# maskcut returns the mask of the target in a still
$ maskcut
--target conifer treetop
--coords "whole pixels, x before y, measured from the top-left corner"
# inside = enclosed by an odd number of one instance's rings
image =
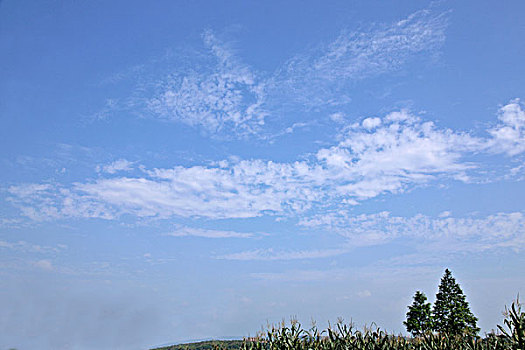
[[[465,295],[449,269],[446,269],[440,283],[438,291],[432,312],[433,324],[433,328],[436,332],[451,334],[469,334],[474,335],[478,333],[479,329],[476,324],[478,319],[471,312]]]
[[[409,310],[406,315],[407,319],[403,322],[408,332],[412,333],[413,336],[419,336],[432,329],[431,304],[427,302],[427,298],[424,293],[417,290],[413,298],[414,300],[412,305],[408,307]]]

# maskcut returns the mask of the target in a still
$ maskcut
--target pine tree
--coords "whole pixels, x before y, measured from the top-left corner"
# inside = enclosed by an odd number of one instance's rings
[[[413,336],[418,336],[432,329],[431,304],[426,302],[427,298],[423,292],[416,291],[412,305],[408,307],[409,310],[406,315],[407,319],[402,323],[405,325],[408,332],[412,333]]]
[[[432,314],[433,320],[433,328],[436,332],[451,334],[468,334],[475,335],[480,331],[476,324],[477,319],[470,310],[466,297],[463,293],[459,285],[455,280],[450,271],[447,268],[444,275],[441,280],[435,302]]]

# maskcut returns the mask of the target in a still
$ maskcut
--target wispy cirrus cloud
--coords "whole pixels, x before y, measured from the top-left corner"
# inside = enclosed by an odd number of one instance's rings
[[[55,246],[50,246],[30,243],[25,241],[15,241],[17,242],[10,241],[0,240],[0,249],[5,249],[25,253],[38,253],[45,254],[54,253],[58,253],[67,249],[68,247],[63,244],[58,244]]]
[[[306,228],[319,228],[336,233],[348,239],[348,244],[356,246],[382,244],[396,239],[405,238],[413,239],[415,243],[424,241],[427,246],[431,241],[436,251],[451,250],[474,252],[503,248],[507,248],[520,250],[525,248],[525,215],[521,212],[499,213],[482,217],[468,217],[460,218],[448,216],[435,218],[420,214],[410,217],[393,216],[388,212],[383,212],[372,214],[352,215],[346,211],[324,213],[302,219],[299,224]]]
[[[418,11],[399,21],[388,25],[375,25],[366,30],[354,31],[344,30],[332,41],[325,45],[319,45],[314,49],[295,56],[283,65],[272,79],[270,95],[280,100],[296,101],[305,106],[320,106],[345,104],[351,101],[351,95],[345,94],[349,83],[400,69],[411,59],[424,55],[434,56],[445,41],[445,32],[447,25],[447,13],[434,13],[429,9]]]
[[[262,249],[258,249],[223,255],[217,257],[217,259],[228,260],[253,261],[255,260],[262,261],[290,260],[313,259],[333,257],[339,255],[347,253],[350,250],[343,248],[335,248],[333,249],[295,250],[288,251],[269,249],[264,250]]]
[[[351,275],[348,270],[336,269],[330,270],[295,270],[273,273],[275,272],[265,272],[251,273],[250,276],[255,279],[260,280],[278,282],[301,282],[324,281],[330,281],[348,279]]]
[[[447,13],[435,13],[428,9],[418,11],[399,21],[384,25],[375,25],[359,30],[343,29],[330,43],[315,46],[313,50],[306,50],[283,62],[275,71],[265,72],[258,71],[242,60],[236,52],[233,45],[227,43],[211,30],[204,31],[202,35],[202,47],[169,58],[175,61],[171,70],[159,77],[156,73],[149,77],[147,65],[142,65],[136,72],[141,82],[132,96],[107,99],[105,107],[95,116],[107,118],[112,112],[120,113],[126,111],[160,120],[182,124],[198,129],[210,136],[233,138],[259,137],[263,138],[276,137],[290,132],[307,120],[287,120],[288,108],[296,112],[318,107],[345,104],[351,101],[352,97],[348,86],[356,81],[398,70],[413,58],[434,56],[444,42],[447,23]]]
[[[415,251],[407,256],[400,256],[387,260],[391,262],[410,261],[429,262],[438,261],[445,256],[450,257],[459,254],[511,249],[515,251],[522,251],[525,247],[525,216],[523,212],[499,213],[482,217],[432,217],[420,214],[410,217],[393,216],[388,212],[383,212],[372,214],[364,214],[355,216],[346,211],[340,211],[321,214],[301,220],[298,224],[308,229],[315,228],[339,234],[348,240],[337,248],[330,248],[306,250],[290,250],[258,249],[244,251],[218,256],[217,259],[247,261],[271,261],[317,259],[331,258],[341,255],[350,253],[357,247],[385,244],[397,239],[408,239]],[[257,274],[253,277],[266,279],[271,278],[272,274]],[[308,274],[300,278],[306,280],[310,279]],[[321,277],[314,273],[316,279]]]
[[[444,43],[447,23],[446,13],[435,14],[428,10],[420,10],[401,20],[392,24],[374,29],[370,31],[352,32],[344,31],[332,42],[328,46],[320,57],[313,57],[312,71],[325,79],[335,81],[342,78],[353,79],[359,79],[367,76],[374,75],[397,69],[409,60],[412,55],[424,53],[432,53]],[[292,61],[291,67],[296,68]]]
[[[391,265],[391,260],[381,260],[371,265],[359,267],[355,266],[342,268],[320,269],[304,269],[288,270],[276,272],[263,272],[249,274],[252,278],[271,282],[302,282],[325,281],[327,282],[343,280],[348,281],[355,281],[355,287],[363,286],[363,281],[372,279],[381,281],[393,279],[398,281],[402,278],[409,278],[415,281],[420,281],[426,276],[430,274],[439,273],[441,268],[422,266],[414,266],[406,265],[401,268]],[[366,289],[362,290],[356,289],[354,293],[355,297],[363,298],[373,293]],[[352,298],[348,295],[342,298],[344,299]]]
[[[167,236],[178,237],[186,237],[190,236],[194,237],[213,238],[249,238],[253,237],[253,233],[247,233],[232,231],[217,230],[197,228],[184,226],[180,226],[175,229],[171,232],[166,234]]]

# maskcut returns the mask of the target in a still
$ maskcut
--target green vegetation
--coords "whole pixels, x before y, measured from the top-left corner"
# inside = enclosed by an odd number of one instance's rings
[[[514,345],[513,349],[525,350],[525,311],[522,311],[522,304],[519,303],[519,295],[517,301],[513,302],[510,309],[505,308],[504,314],[506,317],[503,324],[508,328],[506,329],[502,326],[498,325],[498,329],[502,332],[502,336],[510,341]]]
[[[211,340],[209,341],[204,341],[193,343],[175,345],[153,349],[154,350],[213,350],[217,349],[226,350],[239,350],[243,344],[243,340],[222,340],[224,341],[216,340]]]
[[[446,269],[439,286],[439,290],[437,294],[432,316],[433,322],[433,330],[440,333],[445,333],[453,335],[457,335],[465,333],[472,335],[478,334],[479,329],[476,325],[477,319],[470,310],[466,297],[463,293],[459,285],[452,276],[450,270]]]
[[[414,336],[418,336],[428,331],[432,330],[433,325],[432,321],[431,304],[426,302],[427,299],[424,293],[417,291],[414,297],[414,301],[412,305],[408,307],[409,311],[407,313],[407,320],[403,322],[406,327],[407,331],[411,333]]]
[[[430,312],[431,304],[426,302],[427,299],[425,295],[419,291],[416,292],[413,304],[408,307],[407,319],[404,323],[408,332],[412,333],[412,335],[417,336],[431,330],[442,334],[455,335],[463,335],[461,334],[475,335],[480,331],[476,324],[477,319],[472,313],[461,288],[452,275],[450,270],[446,269],[444,275],[441,280],[432,313]]]
[[[482,338],[476,335],[479,331],[476,325],[477,320],[470,311],[463,293],[447,268],[441,282],[432,314],[425,295],[419,291],[415,294],[413,303],[409,308],[405,325],[413,337],[389,334],[376,327],[366,328],[362,331],[356,330],[352,324],[347,325],[341,321],[325,330],[319,331],[315,326],[308,330],[301,328],[299,322],[292,320],[290,327],[283,324],[269,329],[255,338],[229,341],[210,341],[164,347],[155,350],[351,350],[507,350],[525,350],[525,315],[518,297],[509,308],[505,307],[504,326],[498,325],[499,334],[493,331]]]
[[[391,336],[378,328],[369,328],[362,331],[354,329],[352,325],[347,325],[340,322],[324,331],[319,331],[315,326],[309,330],[302,329],[300,324],[294,320],[288,328],[283,324],[277,327],[273,327],[263,334],[256,338],[242,341],[212,341],[188,344],[184,344],[161,348],[156,350],[235,350],[359,350],[482,350],[525,350],[525,313],[518,299],[505,312],[504,326],[498,326],[499,334],[493,332],[488,334],[483,338],[465,333],[461,334],[433,333],[429,331],[416,337]]]

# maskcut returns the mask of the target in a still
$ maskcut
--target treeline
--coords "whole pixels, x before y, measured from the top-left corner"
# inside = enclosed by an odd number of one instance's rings
[[[244,342],[239,350],[388,350],[495,350],[525,350],[525,312],[522,312],[519,303],[514,302],[505,321],[505,327],[499,326],[500,332],[496,333],[491,333],[482,338],[468,333],[458,334],[426,332],[413,337],[408,337],[391,335],[377,328],[370,328],[362,331],[356,330],[353,326],[340,323],[321,332],[315,328],[308,330],[303,329],[299,323],[294,322],[288,327],[283,325],[272,329],[258,339]]]
[[[471,311],[465,295],[449,269],[446,269],[439,286],[437,295],[433,309],[430,303],[426,302],[427,299],[424,293],[416,291],[412,305],[408,307],[409,310],[406,315],[407,319],[404,323],[408,332],[415,336],[423,334],[430,331],[452,335],[476,335],[479,331],[477,324],[477,319]]]
[[[414,337],[407,337],[390,335],[378,328],[371,328],[361,331],[341,322],[323,331],[319,331],[316,327],[306,330],[296,321],[292,321],[290,327],[282,324],[277,327],[273,327],[265,333],[256,337],[237,342],[213,342],[214,350],[232,350],[232,345],[241,350],[457,350],[525,350],[525,313],[518,302],[514,302],[507,311],[504,326],[498,326],[501,332],[491,333],[482,338],[474,335],[464,334],[455,334],[427,332]],[[161,350],[202,350],[207,349],[211,342],[206,343],[186,344],[163,348]]]
[[[424,294],[417,290],[412,305],[408,307],[407,320],[403,323],[412,336],[391,335],[376,327],[367,328],[361,331],[354,328],[352,324],[348,325],[338,321],[335,327],[329,326],[327,330],[320,331],[315,326],[310,329],[303,329],[298,321],[292,321],[289,327],[283,323],[273,327],[255,337],[239,341],[185,344],[163,348],[161,350],[210,350],[209,346],[213,346],[214,350],[362,350],[505,350],[525,350],[525,311],[519,301],[519,297],[512,304],[510,308],[505,307],[503,325],[498,325],[496,330],[482,337],[478,336],[479,329],[476,324],[477,319],[470,310],[466,298],[459,285],[452,276],[451,272],[447,269],[441,281],[434,306],[427,302]]]
[[[467,333],[461,334],[435,333],[430,331],[411,337],[396,336],[388,334],[378,328],[371,328],[361,331],[341,322],[321,332],[315,327],[308,330],[302,328],[298,322],[294,321],[288,326],[282,324],[277,327],[273,327],[264,334],[242,341],[213,341],[189,344],[184,344],[161,348],[157,350],[292,350],[423,350],[525,350],[525,314],[518,300],[513,302],[510,308],[505,308],[506,317],[503,325],[498,325],[498,332],[490,332],[484,338]]]

